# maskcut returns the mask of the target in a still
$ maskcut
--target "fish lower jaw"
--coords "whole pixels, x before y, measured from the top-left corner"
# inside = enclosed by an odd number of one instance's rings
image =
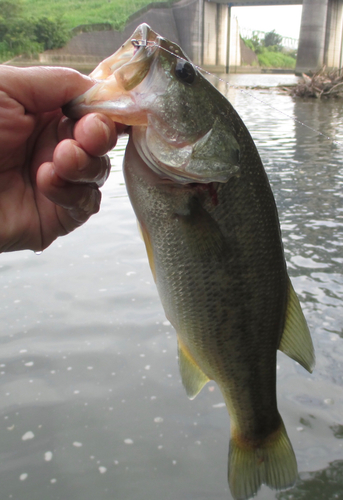
[[[143,159],[153,172],[163,181],[170,181],[171,183],[185,185],[203,185],[210,184],[212,181],[209,179],[201,177],[195,174],[189,173],[186,169],[187,165],[184,165],[176,167],[170,165],[164,164],[156,159],[151,155],[142,154]]]

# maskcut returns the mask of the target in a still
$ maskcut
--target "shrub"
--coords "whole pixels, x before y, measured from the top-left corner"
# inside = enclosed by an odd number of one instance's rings
[[[34,25],[30,21],[23,19],[18,19],[12,21],[8,23],[6,32],[4,33],[2,41],[7,43],[8,48],[16,54],[20,53],[21,50],[25,50],[29,45],[33,41],[35,41],[34,29]]]
[[[296,51],[284,50],[281,44],[282,40],[282,37],[273,31],[266,33],[263,41],[260,40],[256,34],[249,39],[243,39],[244,43],[255,52],[258,58],[259,65],[264,67],[285,68],[295,68],[296,60]]]
[[[56,48],[60,48],[66,44],[69,38],[69,33],[65,26],[64,22],[62,20],[58,19],[54,21],[51,20],[46,17],[43,17],[34,23],[34,32],[35,38],[37,42],[42,44],[45,50]]]
[[[14,2],[7,0],[0,0],[0,22],[9,20],[20,16],[22,12],[22,5],[20,1]]]
[[[58,48],[64,46],[69,38],[69,33],[62,20],[52,20],[45,17],[43,17],[38,20],[19,18],[7,19],[7,22],[0,22],[0,48],[1,60],[21,54],[30,57],[36,56],[38,53],[48,49]]]

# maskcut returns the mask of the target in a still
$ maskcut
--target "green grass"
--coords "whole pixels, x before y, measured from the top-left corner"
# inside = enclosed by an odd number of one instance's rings
[[[37,58],[39,53],[48,48],[57,48],[66,43],[68,37],[79,31],[72,32],[73,28],[79,27],[84,31],[113,28],[118,30],[123,29],[130,16],[150,4],[170,6],[175,0],[46,0],[0,0],[0,63],[20,54],[29,57]],[[43,29],[45,36],[44,41],[39,38]],[[59,39],[63,39],[62,44]]]
[[[296,59],[281,52],[275,52],[266,50],[262,53],[258,54],[258,59],[260,66],[264,67],[283,68],[287,68],[291,69],[295,68]]]
[[[254,51],[258,58],[259,65],[263,67],[270,68],[275,68],[294,69],[296,64],[296,51],[289,51],[288,50],[286,54],[280,43],[276,45],[265,45],[265,41],[258,39],[256,36],[249,39],[243,39],[243,41],[247,47]],[[277,37],[281,36],[273,33],[275,32],[270,32],[269,35],[273,34]]]
[[[70,29],[82,24],[103,23],[110,23],[115,29],[123,28],[129,16],[148,4],[153,3],[152,0],[22,0],[23,12],[23,17],[37,19],[45,16],[54,19],[58,19],[62,18],[65,22],[66,26]],[[156,3],[169,3],[169,0],[161,0]]]

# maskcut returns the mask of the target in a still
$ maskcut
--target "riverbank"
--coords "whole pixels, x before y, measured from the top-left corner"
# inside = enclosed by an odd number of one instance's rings
[[[20,57],[15,58],[2,63],[2,64],[15,66],[18,67],[46,66],[51,66],[68,67],[76,70],[84,74],[88,74],[100,63],[102,59],[96,56],[84,56],[80,55],[80,56],[63,57],[59,57],[54,60],[48,61],[42,58],[42,60],[34,59],[28,59]]]
[[[60,66],[69,67],[88,75],[101,61],[102,59],[96,56],[86,56],[80,55],[74,56],[70,55],[54,57],[51,56],[47,57],[43,54],[40,54],[40,59],[26,59],[21,57],[17,57],[8,61],[1,63],[19,67],[42,66]],[[275,74],[294,75],[294,70],[279,68],[264,68],[257,66],[237,66],[230,68],[229,74]],[[215,74],[223,74],[223,67],[203,66],[204,71]]]
[[[292,96],[297,97],[326,98],[333,98],[331,97],[339,98],[343,97],[343,76],[340,70],[328,70],[324,67],[323,69],[311,76],[304,74],[298,84],[294,87],[284,89]]]

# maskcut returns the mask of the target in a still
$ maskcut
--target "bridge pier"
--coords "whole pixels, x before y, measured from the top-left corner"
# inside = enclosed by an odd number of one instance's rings
[[[342,45],[343,41],[342,35],[343,23],[343,0],[303,0],[303,8],[296,69],[296,74],[299,74],[318,71],[324,66],[331,68],[342,68],[343,49]]]
[[[181,0],[171,6],[178,30],[178,37],[180,44],[194,63],[205,68],[213,72],[223,72],[235,71],[237,66],[241,65],[240,39],[238,27],[237,23],[231,22],[231,5],[227,1],[207,0]]]

